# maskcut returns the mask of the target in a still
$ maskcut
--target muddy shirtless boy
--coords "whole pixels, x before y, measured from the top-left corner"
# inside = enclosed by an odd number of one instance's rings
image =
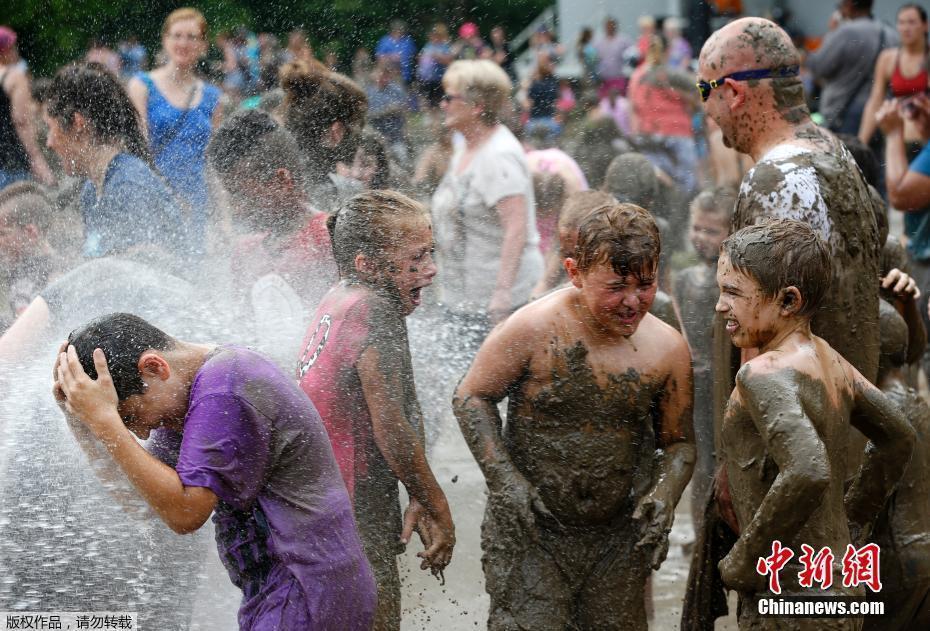
[[[489,630],[645,629],[644,586],[649,573],[664,560],[675,507],[691,475],[694,461],[691,370],[687,345],[679,333],[648,312],[655,294],[660,242],[655,222],[642,207],[610,201],[589,214],[580,224],[577,246],[564,264],[573,285],[547,295],[516,312],[489,335],[455,393],[454,408],[463,433],[487,480],[489,498],[482,530],[483,565],[490,601]],[[506,397],[508,401],[507,423],[503,425],[496,405]]]
[[[817,594],[864,598],[863,587],[844,588],[840,564],[849,544],[859,546],[866,542],[876,516],[906,467],[915,436],[897,407],[824,340],[811,333],[811,317],[820,308],[833,276],[828,244],[806,223],[792,220],[772,220],[738,230],[723,243],[717,269],[720,296],[716,309],[726,322],[726,330],[737,348],[760,348],[760,354],[740,367],[721,428],[721,449],[728,476],[736,523],[730,524],[740,537],[719,566],[722,581],[740,594],[739,629],[860,629],[861,618],[793,619],[759,618],[757,600],[769,596],[767,578],[756,571],[757,560],[770,555],[775,540],[797,555],[779,572],[782,595],[812,595],[799,587],[797,558],[804,543],[818,551],[827,546],[834,554],[833,587]],[[843,497],[849,423],[870,439],[856,478]]]

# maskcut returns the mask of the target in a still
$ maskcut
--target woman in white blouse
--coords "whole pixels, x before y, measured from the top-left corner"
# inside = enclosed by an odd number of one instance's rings
[[[441,102],[446,127],[461,135],[448,170],[431,200],[440,266],[440,284],[443,300],[455,313],[477,316],[491,326],[529,300],[531,289],[542,273],[543,259],[539,249],[531,174],[521,144],[500,121],[500,113],[509,103],[512,86],[506,73],[490,60],[460,60],[450,65],[442,80],[445,94]]]

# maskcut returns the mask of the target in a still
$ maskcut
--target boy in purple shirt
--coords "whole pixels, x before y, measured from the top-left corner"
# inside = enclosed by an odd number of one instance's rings
[[[174,339],[135,315],[117,313],[98,318],[71,334],[56,363],[54,393],[77,435],[86,427],[100,441],[155,512],[177,533],[194,532],[214,513],[218,550],[233,582],[244,591],[239,614],[240,629],[259,631],[306,629],[369,630],[376,605],[375,583],[359,541],[351,505],[320,418],[308,397],[267,358],[241,347],[194,344]],[[132,435],[146,439],[157,428],[161,446],[174,440],[181,443],[175,469],[141,447]]]

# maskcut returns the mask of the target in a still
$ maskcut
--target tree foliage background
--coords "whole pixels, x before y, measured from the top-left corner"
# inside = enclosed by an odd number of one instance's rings
[[[324,50],[334,49],[345,64],[357,46],[372,47],[387,30],[390,19],[404,19],[418,44],[423,44],[429,27],[439,20],[447,23],[453,31],[463,22],[476,21],[485,37],[493,25],[502,24],[510,35],[517,34],[553,0],[297,0],[290,2],[275,0],[202,0],[196,4],[162,0],[0,0],[0,24],[7,24],[18,32],[20,51],[36,75],[49,75],[58,67],[83,55],[91,38],[98,38],[112,46],[128,35],[135,34],[152,54],[160,48],[160,26],[167,13],[181,6],[196,6],[206,15],[211,35],[243,25],[256,32],[269,32],[282,35],[295,28],[304,28],[318,55]]]

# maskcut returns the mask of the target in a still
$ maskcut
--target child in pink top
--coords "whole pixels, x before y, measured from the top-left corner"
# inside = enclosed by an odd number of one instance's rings
[[[454,544],[454,528],[445,496],[429,468],[423,447],[422,418],[415,391],[405,318],[420,304],[422,290],[430,285],[437,269],[432,259],[433,243],[430,219],[422,205],[396,192],[370,191],[355,196],[327,222],[341,279],[323,298],[310,325],[299,360],[298,373],[300,385],[314,403],[329,434],[337,462],[352,499],[362,541],[378,582],[379,600],[375,629],[399,629],[400,620],[400,585],[395,556],[402,552],[414,529],[418,531],[425,547],[422,566],[439,573],[449,562]],[[411,499],[402,521],[397,481],[403,482]]]

